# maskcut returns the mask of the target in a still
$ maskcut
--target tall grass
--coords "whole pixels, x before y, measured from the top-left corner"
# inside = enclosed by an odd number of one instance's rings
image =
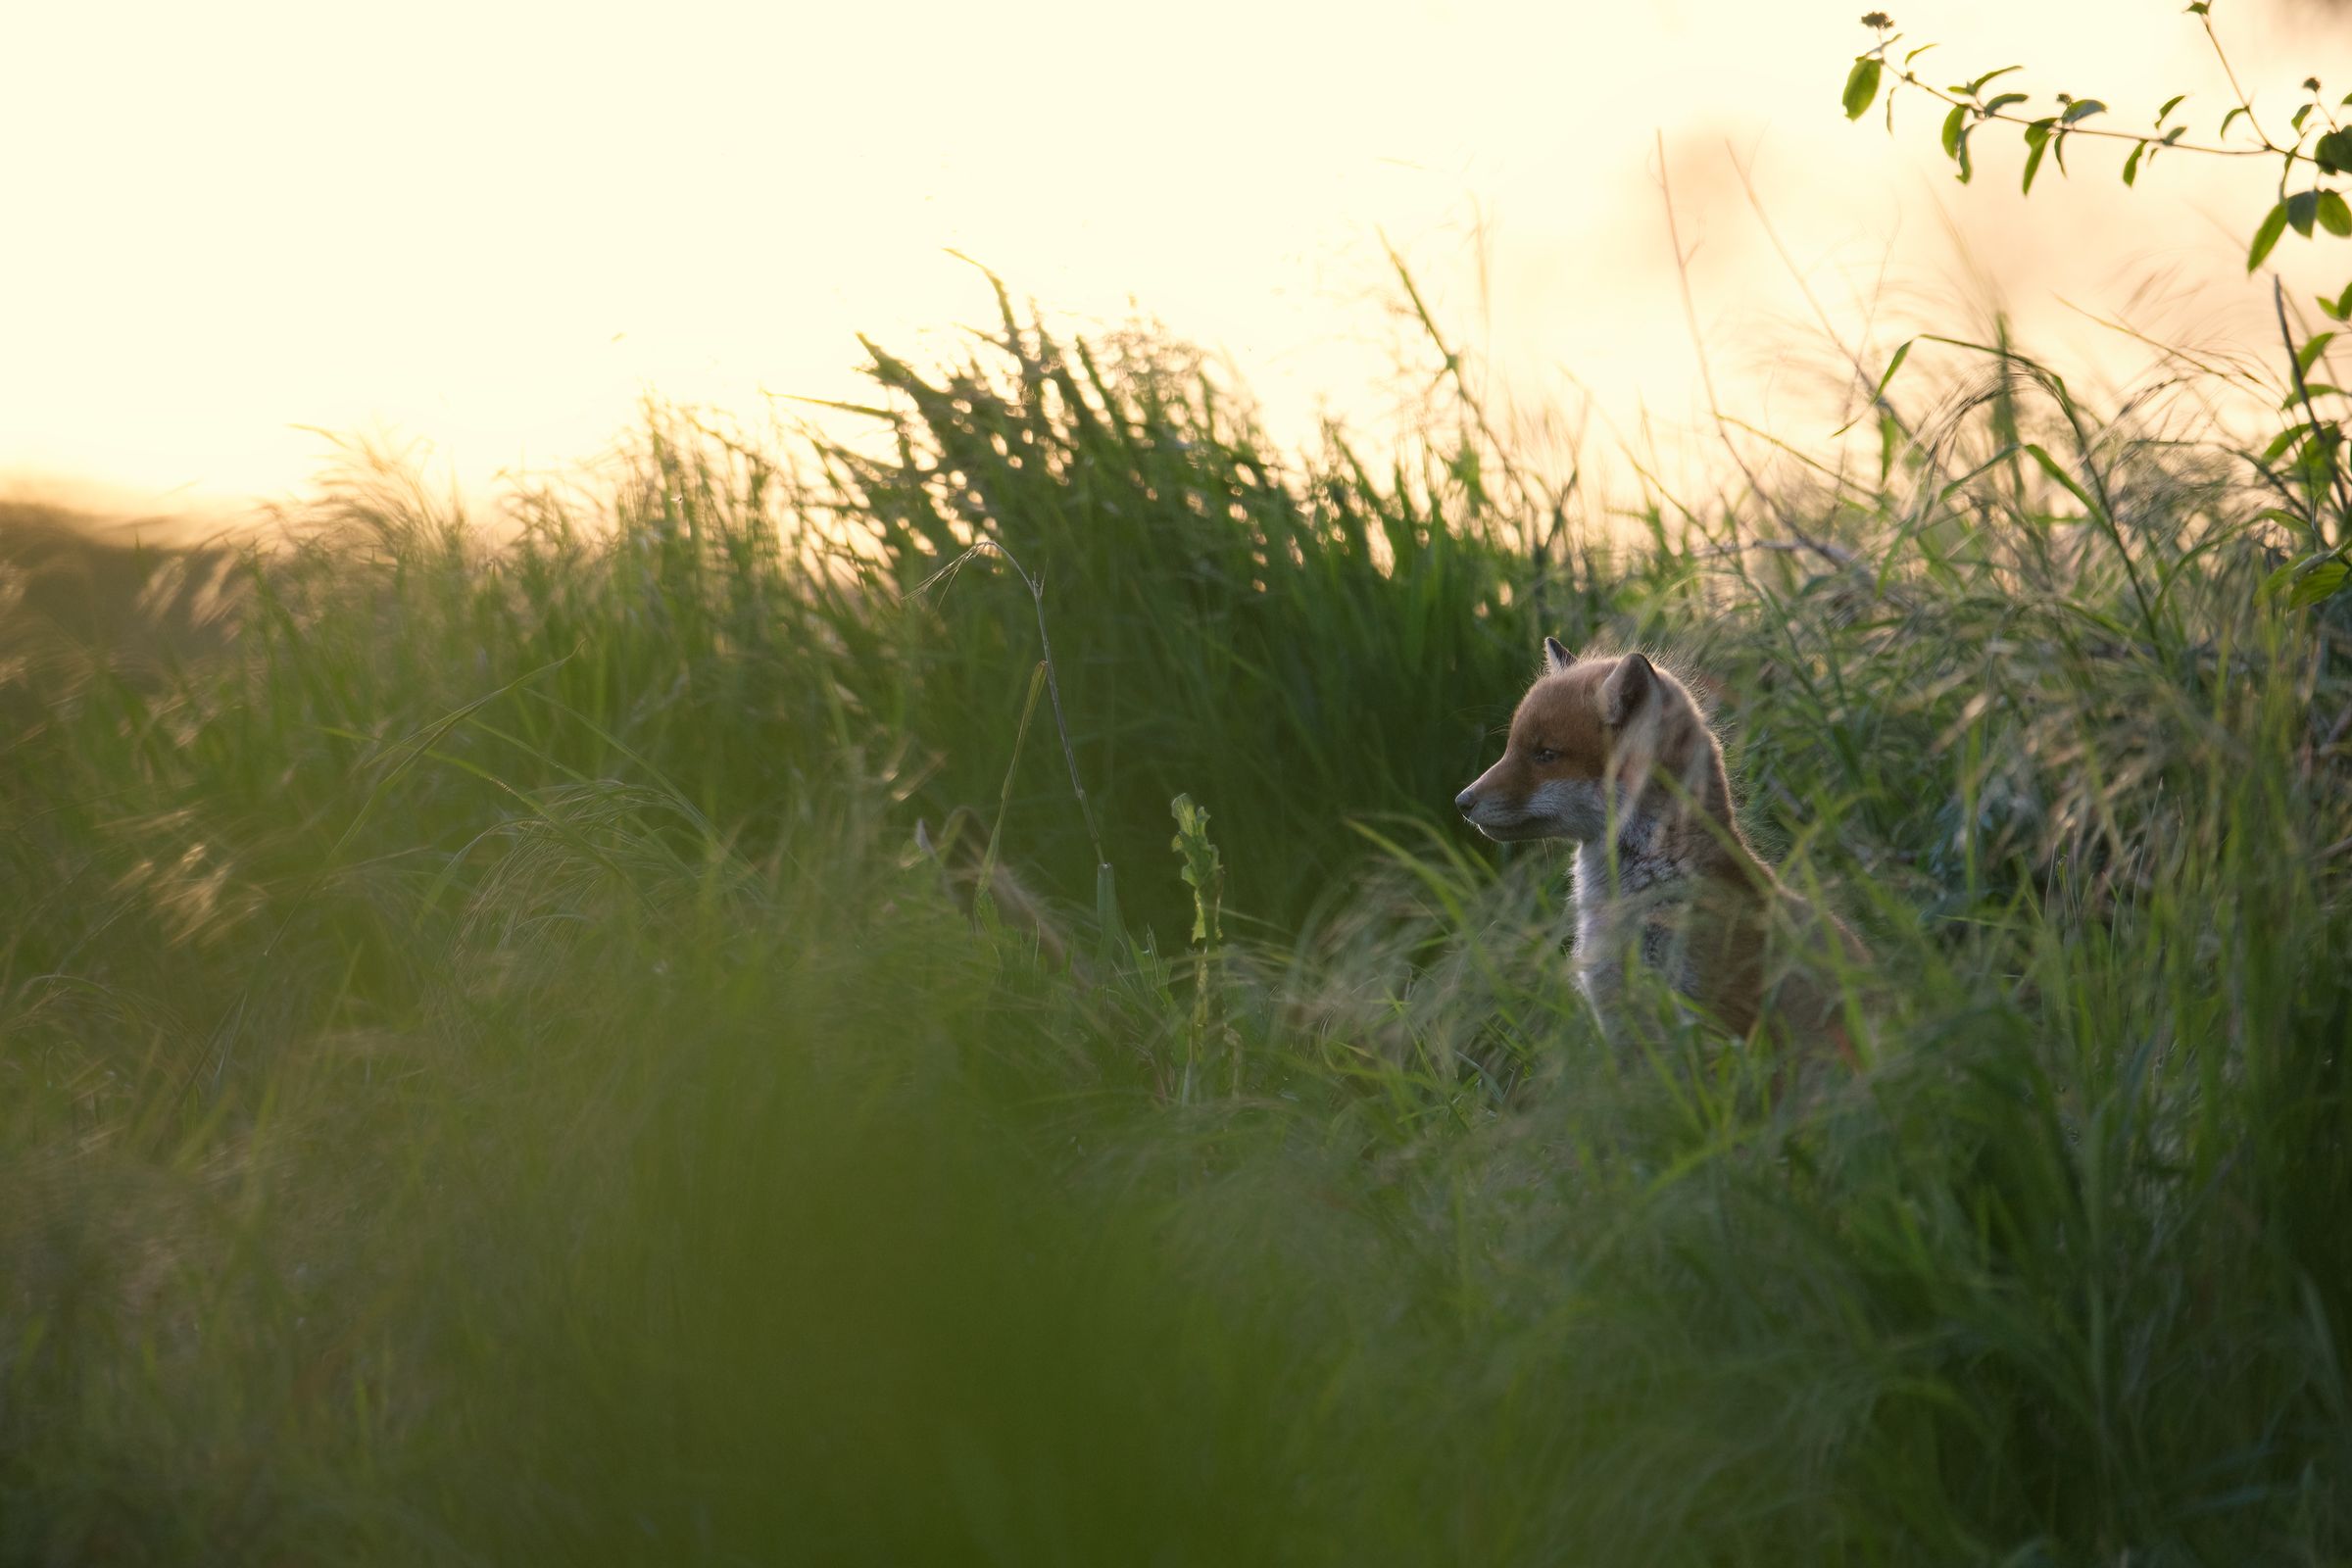
[[[828,442],[802,464],[658,415],[612,485],[516,497],[509,531],[480,531],[393,469],[355,463],[235,574],[235,637],[165,671],[27,614],[10,621],[0,886],[0,1561],[2337,1562],[2352,1552],[2351,1287],[2349,627],[2268,599],[2260,506],[2208,459],[2087,410],[2023,361],[1929,409],[1888,476],[1579,531],[1479,421],[1397,460],[1279,451],[1181,358],[1059,345],[1010,312],[971,364],[936,376],[876,350],[875,442]],[[1447,819],[1548,632],[1668,648],[1708,676],[1750,822],[1791,877],[1853,914],[1878,956],[1847,987],[1862,1069],[1773,1098],[1774,1065],[1684,1023],[1629,1054],[1606,1049],[1564,980],[1552,858],[1493,855]],[[1079,960],[1044,964],[1015,924],[966,920],[909,845],[915,817],[1003,804],[1002,855],[1063,902]],[[1168,805],[1180,791],[1203,805],[1226,872],[1224,947],[1197,962]],[[986,540],[1040,584],[1070,757],[1036,687],[1040,603]]]

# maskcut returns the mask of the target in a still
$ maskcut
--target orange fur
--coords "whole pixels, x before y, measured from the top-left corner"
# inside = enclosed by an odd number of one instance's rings
[[[1752,850],[1739,828],[1720,745],[1687,686],[1641,654],[1577,660],[1547,637],[1544,669],[1518,707],[1503,757],[1456,799],[1469,822],[1498,841],[1566,837],[1574,842],[1577,982],[1613,1037],[1625,1033],[1627,972],[1640,963],[1734,1032],[1748,1036],[1764,1020],[1775,1035],[1797,1046],[1830,1043],[1851,1057],[1835,1014],[1836,996],[1792,962],[1825,937],[1858,959],[1861,946],[1845,927],[1793,893]]]

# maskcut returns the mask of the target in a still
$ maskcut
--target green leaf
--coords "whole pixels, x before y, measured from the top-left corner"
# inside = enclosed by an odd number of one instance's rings
[[[1170,846],[1181,858],[1180,877],[1194,889],[1195,918],[1191,941],[1214,948],[1221,942],[1220,908],[1224,869],[1219,851],[1206,833],[1209,813],[1196,805],[1187,794],[1179,794],[1171,803],[1171,812],[1177,824],[1177,833]]]
[[[2324,190],[2319,193],[2317,219],[2320,226],[2338,237],[2352,237],[2352,208],[2341,194],[2333,190]]]
[[[1907,358],[1916,339],[1904,341],[1893,354],[1885,371],[1870,396],[1870,402],[1874,405],[1882,401],[1888,386]]]
[[[2283,233],[2288,220],[2287,203],[2281,202],[2275,205],[2266,216],[2256,232],[2250,248],[2246,270],[2251,272],[2257,270],[2272,251]]]
[[[2160,128],[2171,114],[2185,98],[2187,94],[2177,94],[2166,102],[2160,109],[2154,122]]]
[[[2331,420],[2325,428],[2322,436],[2306,445],[2295,461],[2290,471],[2314,497],[2327,491],[2336,477],[2335,452],[2340,439]]]
[[[1907,52],[1904,58],[1904,64],[1907,68],[1922,55],[1936,47],[1936,43],[1931,42],[1917,47]]]
[[[2330,331],[2319,333],[2307,341],[2297,353],[2295,361],[2298,372],[2307,375],[2332,340],[2336,334]]]
[[[2185,14],[2204,16],[2208,14],[2209,6],[2206,0],[2194,0],[2186,9]]]
[[[2292,606],[2300,608],[2316,604],[2345,590],[2348,582],[2352,582],[2352,569],[2342,560],[2330,560],[2317,565],[2295,581],[2290,600]]]
[[[1968,110],[1968,105],[1955,105],[1946,116],[1941,130],[1941,144],[1946,157],[1957,159]]]
[[[2259,463],[2266,466],[2276,463],[2298,442],[2310,433],[2312,427],[2306,423],[2297,423],[2283,430],[2270,442],[2261,455]]]
[[[2009,105],[2026,102],[2029,98],[2029,94],[2017,92],[1998,94],[1984,104],[1984,114],[1997,114]]]
[[[2286,201],[2287,222],[2301,237],[2311,237],[2316,223],[2319,192],[2315,189],[2293,193]]]
[[[2146,150],[2146,143],[2134,147],[2127,159],[2122,173],[2123,182],[2129,187],[2134,184],[2141,159]]]
[[[2022,70],[2022,66],[2013,65],[1986,73],[1964,85],[1953,89],[1973,96],[1979,94],[1985,85],[2001,76]]]
[[[2314,106],[2307,103],[2298,108],[2290,118],[2290,124],[2293,129],[2300,132]]]
[[[2047,150],[2054,121],[2046,119],[2036,122],[2025,129],[2024,138],[2030,149],[2023,175],[2022,190],[2029,194],[2043,157]]]
[[[2084,99],[2077,101],[2065,110],[2062,119],[2064,123],[2072,125],[2089,117],[2106,111],[2106,106],[2100,101],[2093,99]]]
[[[1865,57],[1857,60],[1849,74],[1842,96],[1844,112],[1849,121],[1858,120],[1870,107],[1876,97],[1881,79],[1882,66],[1876,58]]]
[[[2238,117],[2248,115],[2250,111],[2247,106],[2242,104],[2230,111],[2225,117],[2217,132],[2217,136],[2227,136],[2229,129]]]
[[[2352,127],[2333,129],[2320,137],[2313,149],[2313,156],[2323,173],[2341,173],[2352,172]]]
[[[2033,458],[2044,471],[2084,507],[2093,517],[2102,517],[2101,510],[2080,483],[2070,475],[2044,448],[2037,444],[2028,443],[2022,449]]]

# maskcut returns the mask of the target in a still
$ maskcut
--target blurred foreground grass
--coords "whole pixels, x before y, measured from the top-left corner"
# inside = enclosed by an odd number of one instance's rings
[[[654,418],[615,484],[520,496],[498,543],[392,470],[357,465],[301,507],[270,550],[139,561],[140,641],[78,612],[70,554],[9,553],[0,693],[0,1562],[2326,1563],[2352,1556],[2352,625],[2269,600],[2261,508],[2212,456],[2071,411],[2025,370],[1933,410],[1886,479],[1605,528],[1519,470],[1480,425],[1395,462],[1269,451],[1246,418],[1178,365],[1055,345],[1014,318],[965,372],[934,379],[876,352],[885,442],[796,468],[672,416]],[[1768,1109],[1763,1064],[1694,1031],[1612,1057],[1565,983],[1553,858],[1496,859],[1448,821],[1450,794],[1483,765],[1545,632],[1670,648],[1718,683],[1728,747],[1758,835],[1867,930],[1881,962],[1852,998],[1866,1070]],[[1002,803],[1004,858],[1064,905],[1079,970],[1040,963],[1016,927],[968,923],[908,847],[914,818]],[[1226,869],[1224,946],[1197,953],[1168,808],[1179,791],[1203,804]],[[989,537],[1040,581],[1089,827],[1034,682],[1038,609],[1013,571],[966,547]],[[2041,427],[2080,497],[2019,459]]]

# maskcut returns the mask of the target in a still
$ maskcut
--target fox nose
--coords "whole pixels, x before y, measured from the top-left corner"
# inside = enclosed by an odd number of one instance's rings
[[[1454,803],[1457,808],[1463,814],[1468,816],[1479,803],[1474,787],[1463,789],[1455,798]]]

